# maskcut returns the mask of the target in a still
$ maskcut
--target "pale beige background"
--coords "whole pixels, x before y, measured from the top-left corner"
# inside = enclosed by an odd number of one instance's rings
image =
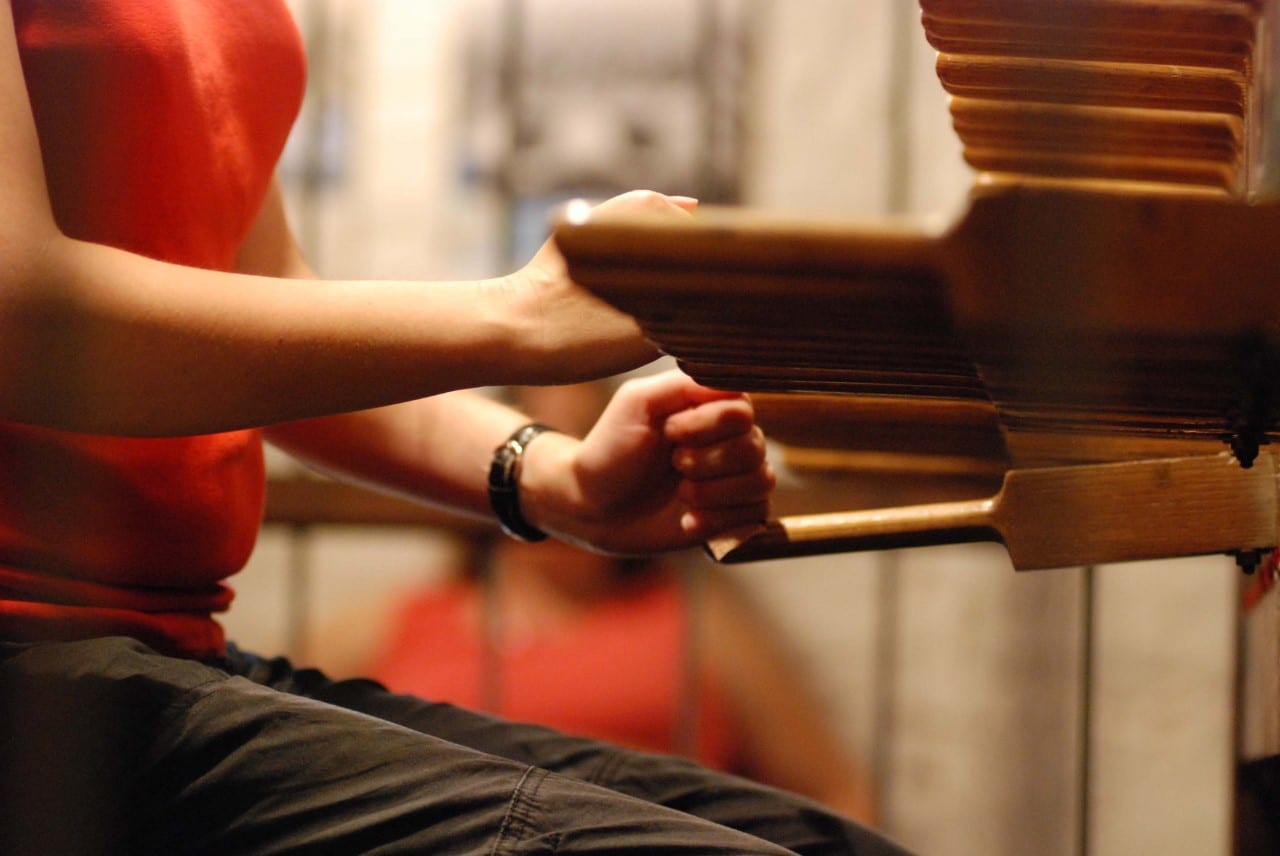
[[[1228,853],[1234,654],[1233,602],[1238,573],[1226,558],[1193,559],[1119,567],[1016,574],[997,545],[765,563],[736,570],[782,624],[829,703],[841,731],[880,784],[886,830],[926,856],[1064,856],[1068,854],[1202,856]],[[747,203],[765,210],[859,217],[906,213],[948,220],[960,212],[971,176],[962,164],[912,0],[765,0],[756,76],[749,92]],[[324,69],[351,98],[350,171],[340,192],[290,193],[291,208],[316,266],[328,275],[456,277],[491,274],[498,211],[494,199],[462,185],[455,177],[461,21],[481,0],[293,0],[297,9],[325,5],[337,19],[338,62]],[[375,604],[440,562],[440,544],[428,533],[333,530],[296,534],[269,528],[238,586],[241,596],[226,622],[232,636],[250,647],[307,656],[308,633],[357,600]],[[352,625],[353,638],[378,628]]]

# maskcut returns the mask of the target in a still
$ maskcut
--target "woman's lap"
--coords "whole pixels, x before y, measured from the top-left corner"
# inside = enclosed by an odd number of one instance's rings
[[[735,825],[807,853],[900,853],[807,801],[668,757],[633,753],[533,726],[510,724],[445,705],[394,695],[367,681],[330,682],[314,670],[293,670],[281,659],[264,660],[232,650],[224,669],[162,656],[129,639],[0,647],[0,770],[15,771],[0,781],[0,852],[331,853],[607,853],[620,852],[779,853],[778,848],[726,828]]]

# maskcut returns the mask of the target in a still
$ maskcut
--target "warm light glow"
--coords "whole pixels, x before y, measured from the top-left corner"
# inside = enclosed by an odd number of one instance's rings
[[[588,200],[581,198],[576,198],[568,201],[565,205],[564,210],[565,218],[570,224],[579,225],[585,223],[589,216],[592,208],[591,204]]]

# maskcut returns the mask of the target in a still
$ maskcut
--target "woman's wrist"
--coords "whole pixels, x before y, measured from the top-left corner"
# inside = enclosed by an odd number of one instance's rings
[[[575,454],[580,440],[557,431],[548,431],[538,435],[537,439],[529,444],[524,453],[517,482],[521,514],[526,522],[536,530],[553,535],[563,540],[586,543],[590,540],[582,537],[583,519],[579,511],[581,504],[576,498],[573,475]]]
[[[540,328],[534,291],[526,275],[520,271],[483,281],[481,296],[484,307],[483,313],[494,329],[492,359],[487,361],[492,375],[487,384],[495,386],[526,385],[542,382],[540,376],[545,373],[542,360],[546,335]]]
[[[646,339],[637,321],[570,280],[562,258],[550,247],[545,247],[534,260],[504,278],[504,290],[513,327],[510,345],[517,360],[511,364],[533,374],[517,382],[534,385],[571,383],[619,374],[649,363],[659,355],[654,345]]]
[[[528,542],[544,541],[548,534],[530,523],[523,512],[519,485],[526,451],[536,438],[553,429],[541,423],[530,422],[515,430],[506,441],[495,449],[491,462],[488,479],[488,494],[491,507],[503,531],[512,538]]]

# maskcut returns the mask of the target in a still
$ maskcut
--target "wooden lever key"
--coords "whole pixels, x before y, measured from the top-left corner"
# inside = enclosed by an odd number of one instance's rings
[[[1277,543],[1276,463],[1271,453],[1264,451],[1250,468],[1243,468],[1230,453],[1102,464],[1008,470],[1001,489],[990,498],[889,508],[781,517],[753,530],[734,532],[711,541],[706,547],[714,559],[731,563],[813,554],[994,540],[1005,545],[1015,569],[1024,570],[1227,552],[1270,547]]]

